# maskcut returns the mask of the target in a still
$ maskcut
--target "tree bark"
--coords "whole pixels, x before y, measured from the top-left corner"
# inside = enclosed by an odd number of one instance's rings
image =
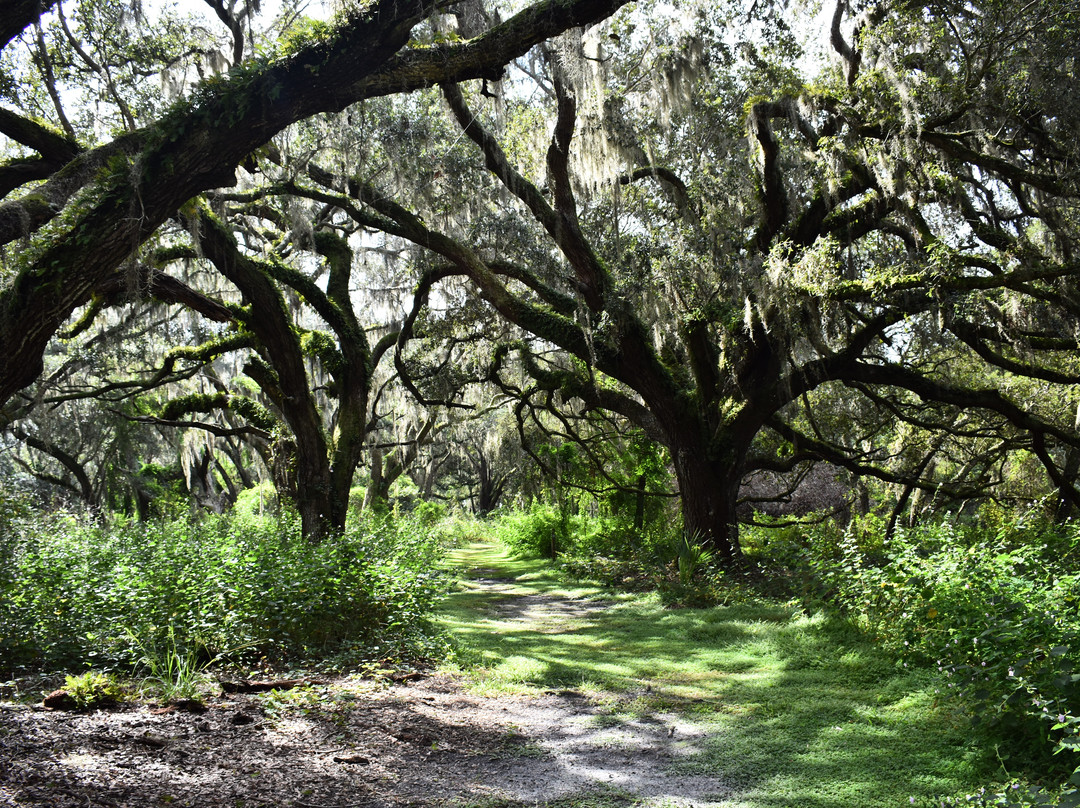
[[[742,553],[739,541],[736,509],[739,489],[743,473],[742,463],[726,462],[707,459],[700,450],[684,446],[671,449],[676,475],[679,485],[684,529],[692,539],[711,549],[725,566],[730,566],[742,558]]]
[[[478,459],[477,467],[478,483],[478,489],[476,497],[475,508],[476,516],[485,517],[497,507],[505,487],[506,479],[504,475],[496,475],[492,470],[486,456],[481,449],[477,449]]]
[[[241,253],[231,235],[215,217],[205,213],[190,228],[200,236],[200,243],[206,255],[220,272],[240,289],[254,314],[249,324],[272,367],[261,369],[254,365],[247,370],[279,408],[295,442],[292,479],[295,484],[295,503],[301,518],[303,532],[308,541],[317,542],[329,531],[344,528],[348,491],[343,504],[333,498],[332,472],[322,418],[312,397],[303,356],[284,301],[280,293],[258,264]]]
[[[396,477],[388,478],[385,473],[388,466],[393,467],[392,452],[388,458],[379,448],[373,447],[371,454],[369,483],[365,492],[363,508],[387,509],[389,504],[389,491]]]
[[[1074,447],[1066,447],[1061,473],[1064,483],[1057,486],[1057,496],[1058,500],[1055,508],[1054,519],[1057,524],[1063,524],[1075,513],[1075,506],[1072,498],[1069,494],[1067,486],[1075,487],[1076,480],[1080,474],[1080,451]]]
[[[0,4],[0,50],[27,27],[33,23],[53,5],[56,0],[3,0]]]

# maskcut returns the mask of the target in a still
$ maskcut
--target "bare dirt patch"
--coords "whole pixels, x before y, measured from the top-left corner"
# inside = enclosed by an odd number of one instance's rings
[[[266,694],[221,694],[203,714],[139,704],[89,713],[62,712],[10,702],[0,702],[0,805],[69,808],[142,808],[148,806],[346,808],[398,808],[402,806],[442,806],[488,799],[530,805],[595,791],[611,791],[648,805],[705,806],[727,794],[723,784],[709,777],[671,774],[670,767],[681,757],[694,754],[706,732],[673,714],[627,714],[570,689],[528,696],[486,697],[467,692],[453,677],[437,676],[416,683],[390,684],[340,677],[315,686]],[[602,602],[510,595],[510,582],[479,578],[470,584],[491,590],[498,619],[520,621],[540,631],[555,631],[609,605]]]
[[[522,594],[517,591],[515,579],[498,577],[476,576],[469,579],[468,584],[472,589],[483,591],[491,596],[489,611],[500,620],[527,624],[531,630],[548,633],[559,633],[578,621],[596,616],[613,605],[610,601],[580,598],[559,598],[543,594]]]

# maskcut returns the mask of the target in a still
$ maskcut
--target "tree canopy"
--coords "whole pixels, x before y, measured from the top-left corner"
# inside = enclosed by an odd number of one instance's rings
[[[308,535],[343,526],[350,487],[366,451],[395,478],[441,426],[437,413],[478,407],[468,390],[485,384],[511,406],[523,441],[532,422],[587,447],[609,418],[664,447],[680,495],[685,528],[734,563],[740,555],[737,525],[755,498],[746,481],[769,474],[796,483],[816,463],[898,487],[894,515],[920,491],[944,503],[999,494],[1009,465],[1031,456],[1043,470],[1063,515],[1080,504],[1075,237],[1078,9],[1070,2],[836,4],[819,43],[773,7],[640,5],[620,11],[621,0],[537,3],[508,16],[480,4],[371,3],[326,23],[285,15],[266,41],[250,38],[252,7],[209,3],[228,33],[140,39],[136,22],[100,30],[122,12],[105,0],[83,1],[69,24],[64,7],[11,5],[23,21],[7,40],[33,54],[22,75],[35,77],[36,115],[0,110],[12,156],[0,169],[4,279],[0,295],[0,397],[4,422],[14,424],[36,404],[22,389],[41,377],[45,354],[66,322],[77,335],[103,309],[144,295],[183,308],[203,324],[129,385],[142,392],[199,376],[201,389],[177,389],[128,417],[164,426],[214,412],[212,429],[243,437],[274,471],[279,489],[297,498]],[[70,118],[60,89],[74,77],[92,86],[106,112]],[[393,440],[375,437],[406,394],[427,409]],[[145,92],[150,74],[182,94],[167,106]],[[477,468],[492,498],[499,482],[477,449]],[[388,295],[369,293],[379,264]],[[213,364],[240,357],[225,379]],[[31,91],[8,86],[8,103]],[[185,278],[194,266],[215,280]]]
[[[387,2],[347,11],[339,22],[280,54],[258,53],[233,66],[229,74],[204,80],[189,97],[168,108],[157,120],[90,148],[58,135],[47,126],[9,111],[3,115],[4,135],[54,162],[44,184],[0,205],[0,244],[17,244],[0,299],[0,337],[7,347],[0,368],[0,401],[6,402],[41,372],[41,353],[60,325],[152,234],[187,202],[204,191],[234,184],[236,167],[288,125],[321,112],[335,111],[366,98],[408,91],[442,81],[499,75],[506,62],[560,31],[599,20],[621,5],[617,2],[544,3],[528,8],[470,41],[434,47],[407,47],[411,30],[435,10],[434,4]],[[37,18],[27,7],[24,26]],[[7,166],[9,175],[21,166]]]

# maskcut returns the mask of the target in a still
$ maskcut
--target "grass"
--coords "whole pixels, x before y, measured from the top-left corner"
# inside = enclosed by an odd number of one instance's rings
[[[485,799],[480,801],[455,804],[452,808],[632,808],[636,804],[632,799],[616,794],[592,794],[582,797],[559,799],[541,802],[529,802],[511,801],[499,799]]]
[[[493,695],[573,688],[603,706],[601,720],[615,724],[669,710],[707,730],[705,741],[683,749],[675,773],[715,775],[733,789],[720,804],[726,808],[886,806],[974,789],[994,774],[993,752],[972,746],[967,721],[938,706],[928,672],[904,670],[864,640],[847,625],[765,600],[722,608],[666,610],[654,596],[616,595],[594,587],[568,586],[546,562],[514,559],[498,546],[474,544],[457,550],[449,560],[464,569],[461,587],[447,601],[441,619],[457,641],[456,668],[473,691]],[[601,600],[604,607],[578,611],[560,627],[521,619],[513,604],[521,595]],[[478,576],[501,579],[501,592],[493,593],[474,583]]]

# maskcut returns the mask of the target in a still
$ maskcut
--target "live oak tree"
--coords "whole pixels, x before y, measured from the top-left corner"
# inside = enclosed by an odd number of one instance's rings
[[[0,167],[0,182],[7,199],[0,207],[0,243],[4,250],[4,274],[0,294],[0,422],[7,423],[25,411],[26,401],[12,398],[41,374],[47,344],[76,310],[129,284],[143,244],[155,237],[166,249],[174,243],[160,234],[164,225],[184,220],[197,232],[197,246],[244,295],[248,313],[226,314],[203,296],[199,304],[217,320],[241,323],[244,334],[231,339],[259,347],[265,357],[259,385],[276,400],[295,444],[289,461],[308,536],[343,525],[344,506],[365,430],[350,422],[367,416],[361,402],[338,413],[338,433],[328,436],[311,396],[272,275],[237,245],[227,225],[200,211],[197,195],[235,183],[239,164],[255,165],[253,153],[294,122],[371,98],[407,92],[445,80],[500,75],[506,62],[566,28],[595,22],[619,7],[624,0],[573,0],[529,6],[502,23],[474,27],[472,37],[434,43],[425,35],[410,43],[415,29],[441,10],[434,2],[388,2],[348,8],[331,24],[309,22],[292,28],[285,39],[253,50],[241,24],[252,8],[209,3],[231,34],[230,58],[208,59],[209,71],[232,64],[228,74],[210,75],[165,111],[132,103],[139,71],[184,85],[194,70],[204,71],[205,43],[163,54],[151,48],[143,62],[121,59],[113,41],[101,38],[95,47],[79,34],[93,30],[106,37],[97,13],[117,8],[104,0],[85,0],[69,23],[62,5],[48,18],[48,5],[12,4],[11,30],[3,29],[7,46],[30,25],[23,38],[33,50],[42,99],[51,98],[54,109],[40,109],[49,122],[0,108],[0,132],[25,151]],[[123,133],[105,142],[98,140],[107,118],[76,127],[65,113],[57,76],[62,69],[83,71],[112,106]],[[298,289],[340,335],[356,327],[341,297],[347,295],[349,246],[329,232],[315,236],[315,248],[330,263],[346,261],[331,271],[333,285],[318,303]],[[350,383],[366,361],[367,346],[352,332],[340,341],[342,387],[355,398],[367,383]],[[200,297],[155,266],[146,289],[170,296]],[[130,20],[120,19],[114,35],[119,42]],[[209,361],[215,351],[208,348],[192,360]],[[84,28],[73,21],[84,10]],[[179,403],[169,415],[186,414]]]
[[[467,207],[518,225],[519,238],[503,240],[477,233],[466,218],[431,218],[416,197],[387,191],[361,169],[342,189],[375,226],[425,247],[429,256],[415,298],[420,309],[449,277],[466,277],[489,307],[525,332],[564,352],[556,364],[537,361],[529,340],[502,346],[494,362],[516,349],[536,384],[589,407],[620,413],[668,449],[678,481],[685,526],[731,563],[738,558],[737,509],[740,483],[753,470],[788,471],[804,461],[820,460],[909,487],[962,497],[985,490],[985,476],[942,481],[929,463],[889,464],[886,447],[820,427],[829,391],[863,400],[868,411],[937,435],[964,436],[966,410],[992,429],[995,447],[1030,448],[1066,501],[1080,502],[1067,457],[1080,443],[1073,421],[1076,403],[1075,141],[1075,12],[1065,4],[902,5],[872,8],[852,23],[841,1],[828,31],[837,66],[813,84],[801,79],[782,40],[770,53],[747,44],[741,66],[709,20],[685,23],[683,42],[636,35],[631,17],[565,40],[522,68],[532,89],[441,85],[449,113],[476,150]],[[640,43],[659,39],[666,46],[654,61]]]
[[[272,179],[275,192],[326,206],[331,230],[344,219],[422,248],[408,257],[421,278],[394,359],[407,356],[418,318],[453,284],[465,278],[486,306],[517,328],[493,352],[488,375],[505,385],[510,367],[524,367],[553,404],[619,413],[668,449],[681,493],[685,525],[731,562],[738,557],[737,494],[746,475],[822,460],[908,488],[961,497],[987,490],[995,475],[953,451],[945,463],[936,448],[976,438],[993,458],[1023,447],[1039,460],[1064,504],[1077,503],[1075,229],[1076,14],[1068,4],[1044,0],[1017,8],[999,2],[876,5],[857,16],[841,1],[827,33],[836,67],[811,83],[798,74],[799,53],[780,25],[767,30],[769,41],[733,44],[720,19],[655,6],[535,51],[532,46],[575,25],[593,24],[617,9],[619,2],[537,5],[501,24],[479,12],[434,21],[414,46],[406,41],[430,7],[377,3],[330,29],[310,28],[279,57],[250,57],[147,126],[140,126],[104,145],[88,144],[15,114],[0,115],[1,131],[36,152],[30,171],[43,183],[0,207],[0,231],[11,269],[0,295],[0,401],[38,375],[43,348],[65,318],[116,277],[124,260],[197,194],[234,182],[237,165],[266,159],[256,150],[295,119],[439,82],[455,137],[386,178],[386,153],[331,144]],[[197,230],[201,248],[236,280],[255,259],[209,216]],[[258,312],[281,304],[251,275],[247,332],[264,345],[275,338]],[[399,131],[431,124],[433,101],[402,108]],[[319,432],[307,404],[297,404],[292,430]],[[21,189],[28,168],[5,165],[5,183]],[[897,442],[915,433],[933,435],[921,453]],[[294,380],[284,351],[267,369]],[[506,62],[524,56],[510,82],[500,82]],[[193,204],[184,213],[190,223],[205,215]],[[848,426],[844,411],[864,416]]]
[[[434,46],[408,47],[410,32],[436,9],[435,3],[393,1],[347,10],[337,24],[319,28],[278,53],[263,52],[234,66],[229,74],[209,78],[157,119],[98,145],[82,143],[43,124],[6,109],[0,116],[0,132],[37,154],[33,179],[45,181],[19,195],[21,166],[4,166],[9,199],[0,208],[0,244],[5,245],[7,269],[0,295],[0,402],[6,403],[41,372],[43,351],[63,322],[187,201],[210,189],[234,185],[236,166],[289,124],[319,113],[341,109],[364,98],[408,91],[440,81],[499,75],[506,62],[569,27],[592,23],[616,10],[623,0],[572,0],[534,5],[468,40]],[[13,3],[10,27],[31,25],[40,18],[44,6]]]

